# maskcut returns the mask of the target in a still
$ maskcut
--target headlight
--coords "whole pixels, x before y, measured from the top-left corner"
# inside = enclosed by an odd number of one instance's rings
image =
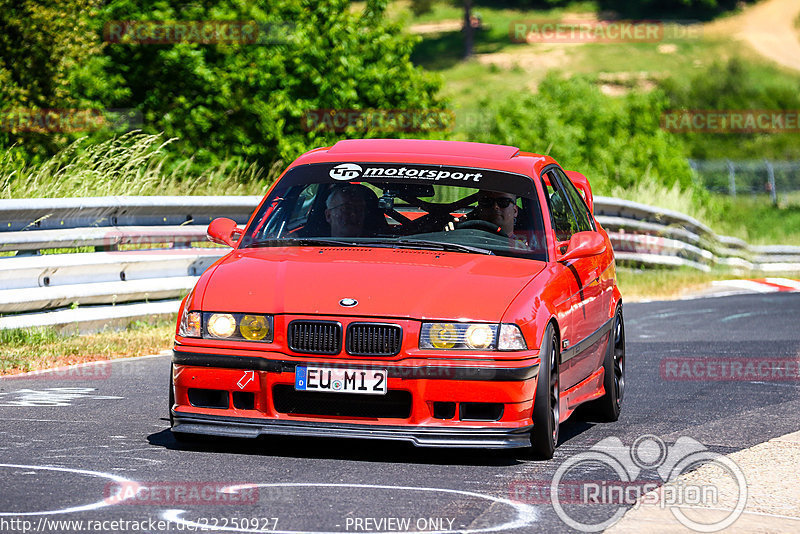
[[[526,350],[527,346],[518,326],[514,324],[454,323],[423,323],[422,326],[419,345],[421,349],[433,349],[480,350],[491,351],[502,350],[506,351],[515,350]]]
[[[232,314],[222,313],[215,313],[210,315],[207,324],[208,331],[212,336],[222,338],[229,338],[235,333],[237,324],[235,319]]]
[[[470,350],[495,350],[496,342],[496,336],[498,325],[494,324],[450,323],[423,323],[420,338],[420,349],[447,349]]]
[[[204,312],[203,317],[204,330],[203,337],[211,339],[223,339],[245,341],[273,342],[272,316],[266,315],[234,313]]]
[[[465,341],[468,347],[474,349],[487,349],[493,344],[497,327],[493,325],[492,326],[483,324],[475,324],[468,327],[465,334]]]
[[[269,322],[265,316],[259,315],[244,315],[241,320],[240,325],[240,330],[243,337],[249,340],[258,341],[264,340],[267,336],[271,334],[271,330]]]

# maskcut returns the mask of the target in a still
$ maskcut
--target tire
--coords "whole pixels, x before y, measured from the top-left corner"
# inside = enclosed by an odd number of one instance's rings
[[[532,451],[535,456],[544,459],[552,459],[558,441],[560,408],[559,403],[560,384],[559,375],[559,364],[560,354],[558,340],[551,322],[546,329],[540,351],[541,360],[534,399],[533,416],[533,429],[531,435],[531,441]]]
[[[625,378],[625,333],[622,309],[620,305],[616,311],[614,321],[603,364],[604,374],[604,383],[605,395],[598,399],[587,404],[588,412],[602,421],[613,422],[618,420],[620,413],[624,396]]]

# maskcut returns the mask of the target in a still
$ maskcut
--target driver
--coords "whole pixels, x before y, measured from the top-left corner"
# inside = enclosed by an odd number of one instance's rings
[[[365,226],[368,203],[368,199],[375,196],[367,187],[357,184],[348,184],[334,189],[326,200],[325,220],[329,223],[332,237],[358,237],[365,235]]]
[[[478,198],[478,206],[475,213],[471,218],[484,220],[496,225],[499,231],[508,236],[513,236],[515,223],[516,218],[518,214],[518,208],[516,204],[516,196],[510,193],[489,191],[480,191]]]

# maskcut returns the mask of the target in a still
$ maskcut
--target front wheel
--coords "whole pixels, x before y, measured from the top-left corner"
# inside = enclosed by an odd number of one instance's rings
[[[531,444],[534,455],[543,459],[552,459],[558,441],[560,412],[559,403],[560,386],[559,373],[559,348],[558,341],[553,324],[549,323],[545,332],[540,352],[540,364],[534,401],[533,414],[533,429],[531,435]]]

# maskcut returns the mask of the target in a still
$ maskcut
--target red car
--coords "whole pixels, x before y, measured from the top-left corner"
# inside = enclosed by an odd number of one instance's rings
[[[271,188],[243,231],[231,219],[215,219],[208,228],[209,238],[234,249],[208,269],[182,303],[175,341],[170,394],[171,429],[178,439],[194,434],[239,437],[267,435],[318,436],[404,440],[419,446],[512,448],[530,446],[539,457],[552,458],[560,424],[585,402],[604,420],[617,420],[624,392],[625,344],[621,296],[616,283],[614,255],[607,234],[592,216],[592,192],[582,174],[562,170],[554,159],[507,146],[445,141],[401,140],[349,140],[308,152],[292,163]]]

